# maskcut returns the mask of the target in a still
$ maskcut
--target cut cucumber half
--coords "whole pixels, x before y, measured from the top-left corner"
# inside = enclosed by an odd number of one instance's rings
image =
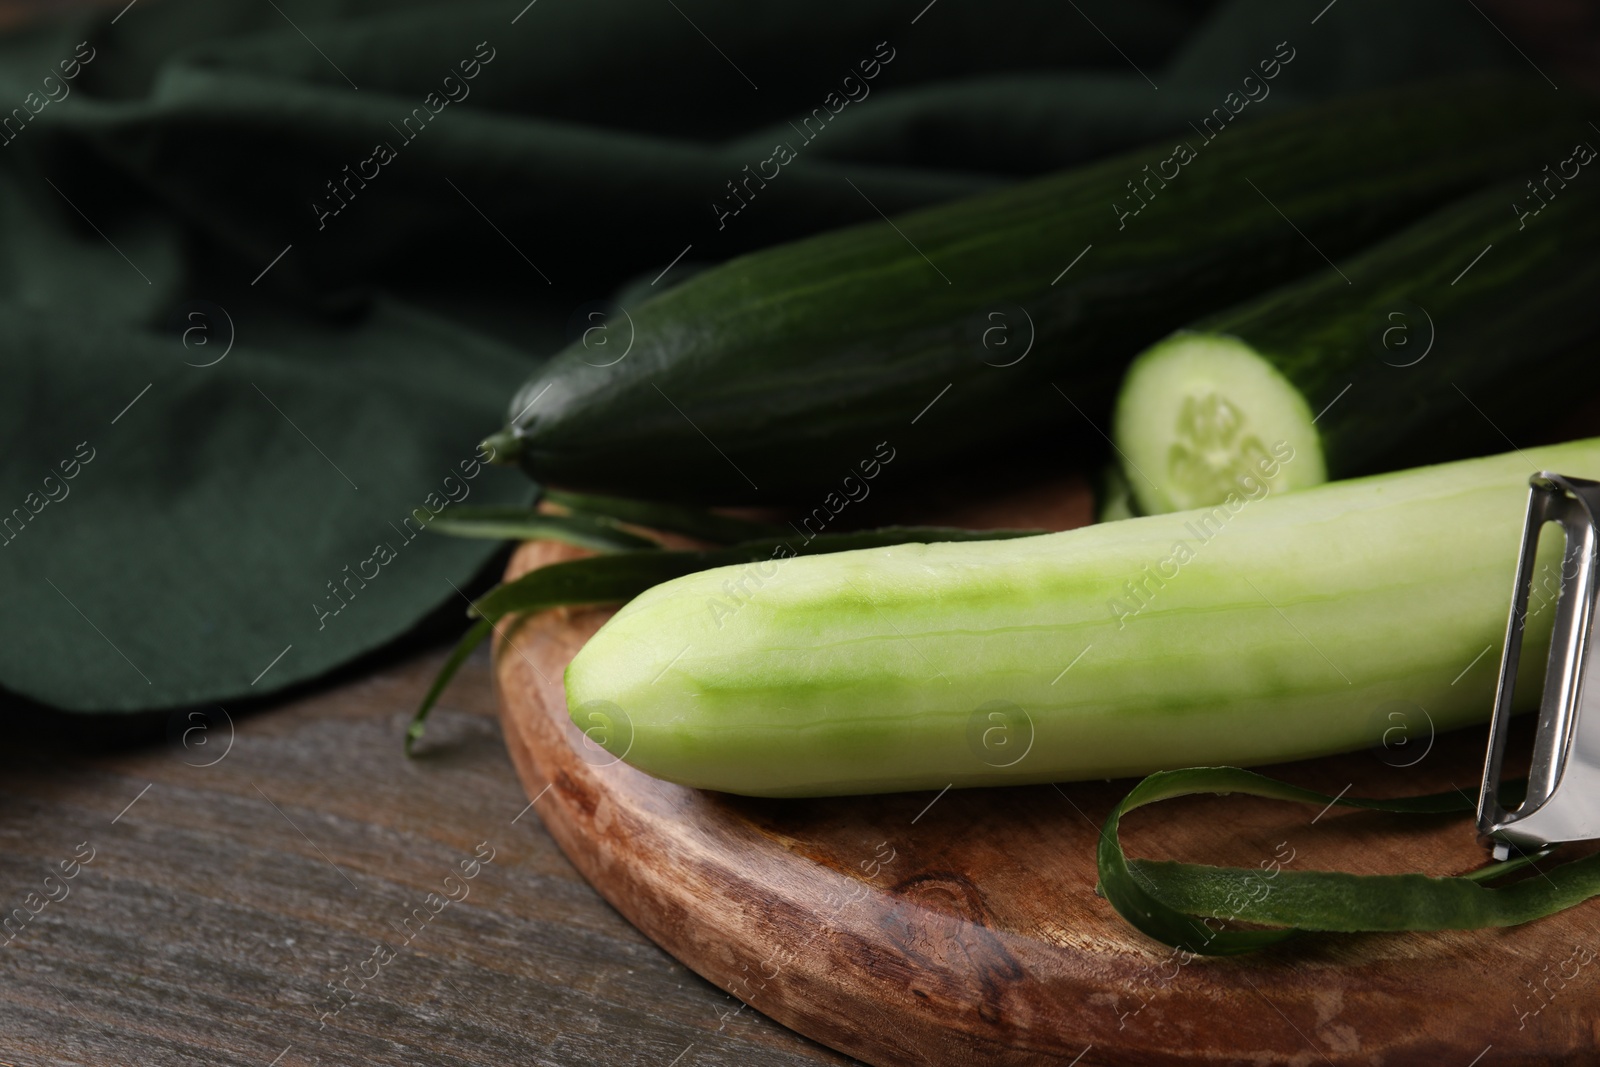
[[[1331,269],[1218,312],[1156,344],[1135,359],[1118,398],[1113,432],[1138,510],[1147,514],[1225,503],[1230,495],[1251,496],[1259,479],[1272,491],[1500,450],[1549,418],[1553,397],[1587,396],[1600,387],[1600,298],[1600,183],[1572,183],[1532,218],[1507,209],[1529,195],[1519,186],[1499,186],[1454,202]]]
[[[1152,348],[1132,369],[1121,393],[1116,421],[1131,493],[1141,512],[1160,513],[1222,503],[1231,495],[1248,498],[1271,492],[1314,486],[1327,480],[1327,469],[1313,415],[1300,391],[1270,362],[1238,338],[1182,332]]]

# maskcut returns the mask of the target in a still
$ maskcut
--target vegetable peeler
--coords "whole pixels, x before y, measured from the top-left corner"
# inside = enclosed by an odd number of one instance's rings
[[[1532,477],[1509,618],[1503,650],[1478,809],[1479,838],[1500,861],[1514,854],[1540,851],[1556,843],[1600,838],[1600,650],[1595,639],[1600,551],[1600,482],[1540,471]],[[1501,771],[1530,600],[1535,588],[1535,565],[1540,536],[1548,522],[1559,526],[1566,540],[1559,577],[1545,573],[1540,587],[1558,590],[1526,796],[1516,810],[1506,811],[1499,799]]]

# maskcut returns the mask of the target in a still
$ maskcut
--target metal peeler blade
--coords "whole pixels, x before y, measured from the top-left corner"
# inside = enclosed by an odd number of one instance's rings
[[[1500,858],[1540,851],[1555,843],[1600,838],[1600,665],[1600,645],[1594,637],[1600,558],[1600,482],[1541,472],[1531,477],[1528,505],[1499,675],[1478,810],[1478,838]],[[1566,538],[1559,575],[1544,574],[1539,586],[1558,590],[1526,798],[1514,811],[1506,811],[1499,799],[1501,770],[1535,575],[1540,536],[1547,523],[1559,525]]]

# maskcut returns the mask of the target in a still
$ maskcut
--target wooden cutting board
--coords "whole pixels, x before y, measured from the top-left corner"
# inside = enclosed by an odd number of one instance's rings
[[[706,1020],[709,1041],[753,1009],[877,1067],[920,1065],[1409,1064],[1455,1066],[1600,1063],[1600,901],[1511,931],[1313,937],[1246,958],[1185,960],[1130,929],[1095,892],[1095,842],[1106,814],[1134,783],[1122,781],[807,800],[751,799],[699,791],[654,780],[586,742],[566,714],[561,672],[611,611],[565,608],[503,624],[494,659],[505,737],[535,812],[577,868],[618,911],[671,954],[731,995],[724,1009]],[[1129,816],[1123,834],[1131,854],[1233,865],[1382,872],[1463,873],[1484,861],[1466,817],[1406,818],[1233,797],[1176,800]],[[1474,788],[1486,735],[1480,728],[1434,737],[1423,721],[1408,721],[1404,733],[1370,751],[1265,770],[1330,794],[1397,795]],[[979,527],[1038,525],[1062,529],[1088,521],[1088,499],[1081,485],[1027,494],[944,517]],[[551,543],[528,543],[515,554],[506,577],[584,553]]]

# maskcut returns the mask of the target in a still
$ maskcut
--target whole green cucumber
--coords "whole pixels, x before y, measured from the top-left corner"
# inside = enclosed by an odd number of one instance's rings
[[[638,496],[733,502],[803,502],[831,487],[880,441],[902,442],[906,471],[1047,432],[1056,443],[1100,439],[1082,415],[1103,426],[1122,370],[1139,350],[1195,317],[1327,264],[1491,178],[1529,168],[1564,120],[1545,85],[1476,80],[1383,91],[1232,128],[1226,109],[1182,137],[1026,184],[887,220],[878,220],[735,258],[614,317],[546,363],[513,398],[508,428],[493,438],[498,453],[546,483]]]
[[[1137,508],[1147,514],[1217,503],[1233,490],[1239,474],[1254,475],[1271,441],[1287,440],[1298,458],[1274,480],[1274,489],[1299,488],[1367,472],[1496,451],[1531,427],[1547,423],[1566,397],[1593,395],[1600,383],[1600,173],[1550,187],[1548,203],[1536,198],[1521,181],[1471,195],[1340,264],[1343,275],[1328,273],[1293,283],[1216,314],[1158,343],[1133,361],[1117,403],[1113,432]],[[1546,205],[1531,218],[1515,209],[1522,203]],[[1551,146],[1570,151],[1576,130]]]
[[[1429,729],[1448,730],[1489,716],[1532,469],[1600,476],[1600,438],[1275,494],[1259,479],[1214,509],[1142,517],[1009,541],[902,545],[711,570],[665,582],[629,602],[580,650],[565,672],[569,711],[592,740],[645,772],[688,785],[751,795],[822,795],[1099,778],[1205,764],[1250,765],[1309,757],[1392,741],[1396,708],[1423,752]],[[1524,655],[1545,655],[1561,561],[1558,537],[1542,543]],[[1542,671],[1527,669],[1521,706],[1535,698]],[[1281,447],[1271,460],[1287,467],[1300,459]]]

